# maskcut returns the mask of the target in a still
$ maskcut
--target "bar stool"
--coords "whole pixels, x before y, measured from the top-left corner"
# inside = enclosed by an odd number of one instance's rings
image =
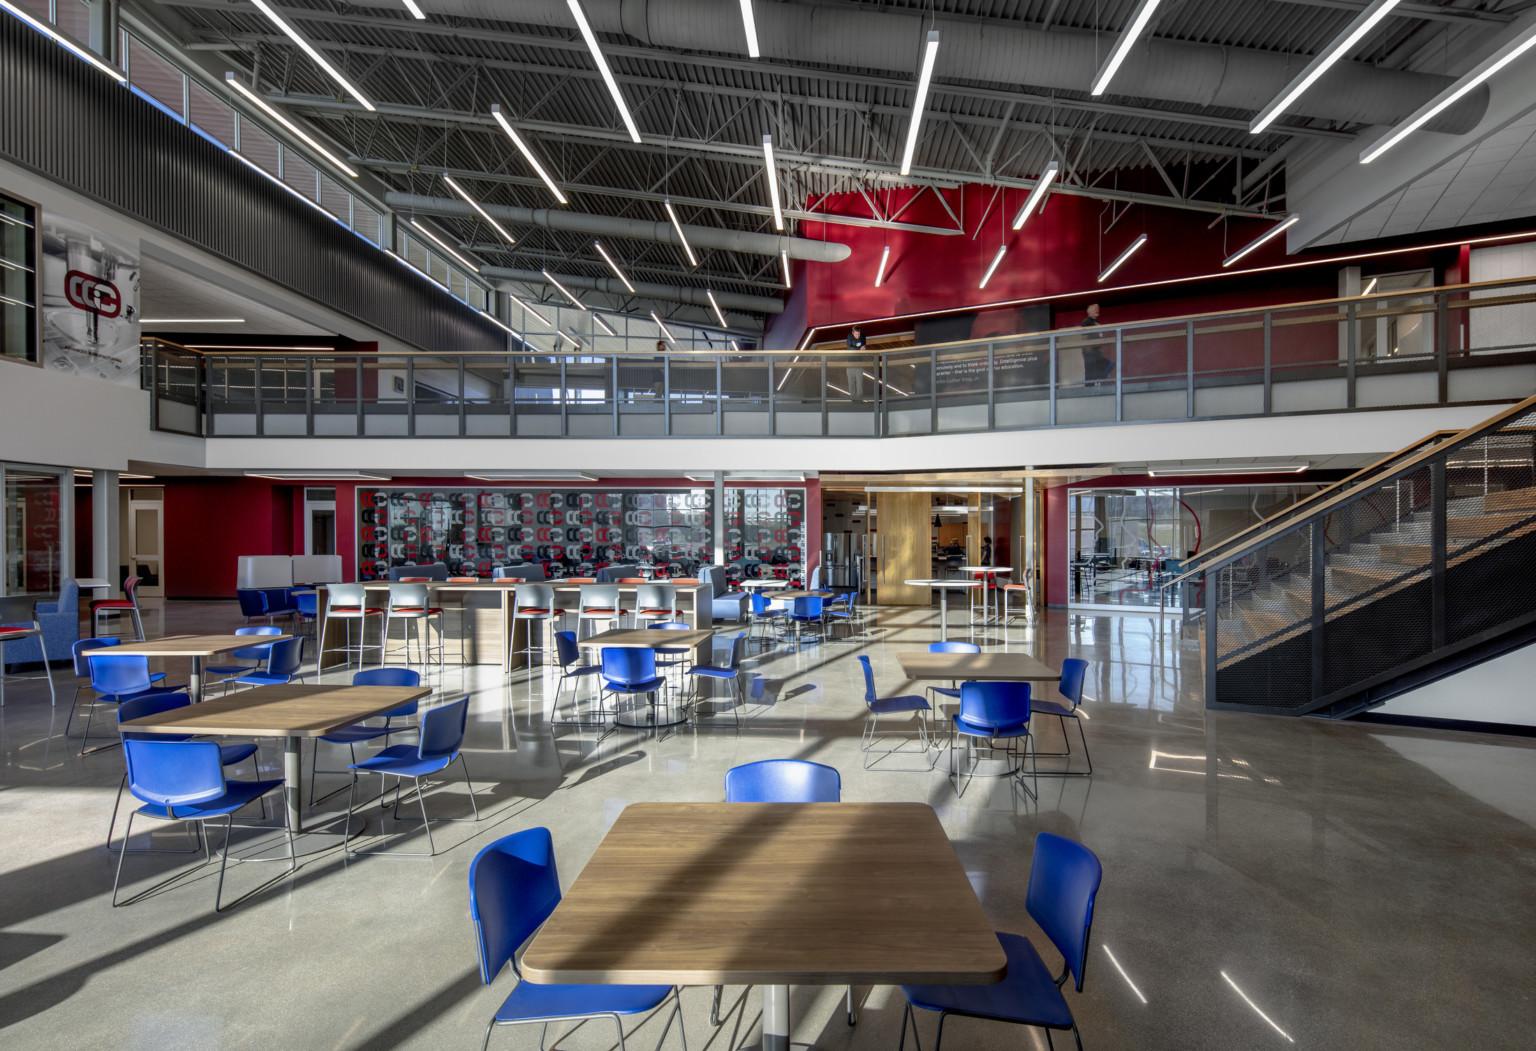
[[[430,663],[430,622],[432,617],[437,617],[437,662],[440,667],[445,664],[441,608],[429,605],[428,586],[423,583],[394,582],[389,585],[389,597],[381,642],[381,668],[387,661],[390,622],[401,618],[405,623],[403,644],[405,651],[406,665],[410,664],[410,636],[412,624],[416,625],[418,645],[421,651],[423,664]]]
[[[991,617],[991,592],[995,587],[995,574],[987,573],[979,573],[973,575],[979,582],[981,586],[968,589],[968,602],[969,623],[975,624],[979,610],[982,623],[987,623]]]
[[[525,645],[520,652],[524,654],[527,666],[532,667],[533,641],[535,630],[541,635],[539,649],[541,666],[545,648],[542,637],[545,626],[564,617],[565,611],[555,607],[555,595],[553,586],[546,584],[520,584],[515,588],[513,620],[525,622]]]
[[[643,622],[655,620],[671,621],[682,617],[685,612],[676,607],[676,585],[651,583],[638,586],[636,593],[636,602],[633,614],[637,627]]]
[[[91,608],[93,636],[101,637],[101,616],[106,615],[120,616],[126,613],[131,616],[135,627],[137,641],[145,641],[145,636],[137,599],[137,588],[141,581],[139,576],[130,576],[124,581],[123,590],[126,597],[122,599],[106,599],[93,602]]]
[[[1015,616],[1025,616],[1027,620],[1033,620],[1033,606],[1028,583],[1010,583],[1003,586],[1003,603],[1001,615],[1004,626]],[[1016,597],[1022,601],[1020,608],[1014,610],[1012,600]]]
[[[444,615],[451,612],[457,613],[459,622],[460,658],[461,666],[467,664],[468,614],[472,607],[466,605],[460,599],[460,603],[452,605],[445,604],[438,607]],[[451,584],[479,584],[480,578],[476,577],[464,577],[448,577],[444,583]]]
[[[596,621],[611,621],[616,628],[622,625],[623,611],[620,606],[620,588],[618,584],[583,584],[579,590],[578,629],[582,623],[590,623]],[[589,629],[587,636],[593,634]]]
[[[347,656],[347,665],[351,664],[350,654],[356,652],[358,656],[358,666],[362,667],[366,641],[367,618],[383,615],[381,608],[367,606],[366,590],[361,583],[335,583],[327,586],[327,605],[320,633],[322,642],[321,653],[316,667],[323,667],[325,627],[333,617],[346,622],[345,644],[339,649]],[[351,645],[351,621],[358,621],[361,626],[358,646]],[[376,648],[380,650],[382,663],[383,639]]]

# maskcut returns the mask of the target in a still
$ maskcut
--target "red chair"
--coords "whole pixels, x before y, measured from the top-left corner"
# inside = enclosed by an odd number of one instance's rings
[[[138,641],[145,641],[145,636],[136,594],[141,578],[137,576],[130,576],[124,581],[123,590],[126,597],[122,599],[109,599],[94,601],[91,606],[93,636],[102,636],[100,619],[102,615],[122,616],[126,613],[131,616],[135,626]]]

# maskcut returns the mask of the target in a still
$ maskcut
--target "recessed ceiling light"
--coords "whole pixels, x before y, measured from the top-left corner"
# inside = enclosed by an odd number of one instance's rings
[[[146,325],[195,324],[199,325],[206,324],[244,324],[246,319],[242,318],[148,318],[140,317],[140,325]]]
[[[1296,463],[1246,464],[1227,464],[1215,463],[1192,465],[1157,467],[1148,467],[1147,474],[1152,477],[1183,477],[1213,475],[1237,475],[1303,473],[1309,469],[1310,463]]]
[[[594,482],[598,481],[598,476],[583,472],[551,470],[545,471],[485,470],[487,471],[465,472],[464,477],[478,480],[495,482],[506,481],[573,481]]]
[[[274,470],[270,471],[246,470],[243,474],[248,477],[282,481],[389,481],[392,476],[368,472],[340,470],[336,471],[316,470],[311,471],[293,470]]]

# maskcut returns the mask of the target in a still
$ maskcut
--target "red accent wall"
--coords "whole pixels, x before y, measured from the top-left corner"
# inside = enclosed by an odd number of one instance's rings
[[[242,555],[292,555],[295,551],[292,507],[297,487],[244,478],[165,479],[164,529],[166,597],[171,598],[234,597],[237,558]]]

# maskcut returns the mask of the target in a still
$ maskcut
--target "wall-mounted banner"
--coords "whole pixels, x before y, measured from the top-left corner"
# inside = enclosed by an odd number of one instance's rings
[[[44,214],[42,225],[43,269],[42,297],[43,361],[47,369],[135,385],[139,383],[140,254],[137,247],[67,219]]]

